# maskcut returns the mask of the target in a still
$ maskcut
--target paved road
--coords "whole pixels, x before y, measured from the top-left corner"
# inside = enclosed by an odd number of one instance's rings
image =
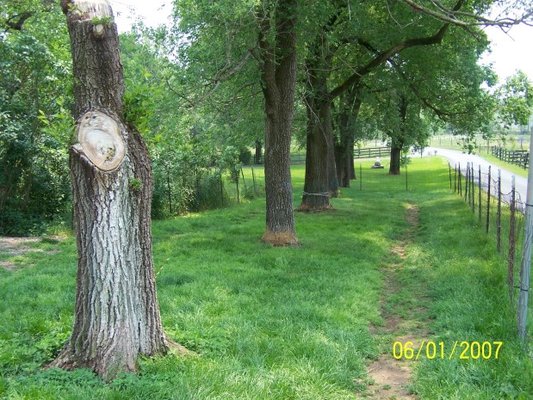
[[[483,186],[486,186],[488,167],[491,166],[491,174],[494,179],[497,179],[499,169],[501,172],[502,180],[501,189],[502,193],[506,194],[511,192],[512,184],[512,177],[515,176],[515,182],[517,194],[517,199],[523,203],[526,201],[527,183],[527,179],[523,177],[517,176],[501,167],[495,165],[476,155],[470,155],[458,151],[432,147],[424,149],[424,154],[432,155],[442,156],[448,159],[453,169],[453,166],[460,163],[462,171],[464,172],[466,168],[467,162],[473,163],[477,179],[477,172],[480,164],[482,172],[482,178]],[[490,185],[494,188],[494,184]]]

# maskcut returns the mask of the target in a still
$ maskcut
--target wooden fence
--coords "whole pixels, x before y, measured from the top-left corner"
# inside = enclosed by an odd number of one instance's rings
[[[509,150],[504,148],[493,146],[492,149],[492,155],[503,161],[513,164],[517,165],[527,170],[529,163],[529,152],[526,150]]]
[[[374,147],[372,148],[355,148],[354,151],[354,158],[357,159],[381,157],[386,157],[390,155],[390,151],[391,151],[390,147]]]
[[[372,147],[370,148],[354,148],[354,159],[359,159],[374,158],[379,157],[381,158],[390,156],[390,151],[391,151],[390,147]],[[291,164],[305,164],[305,153],[291,153]]]

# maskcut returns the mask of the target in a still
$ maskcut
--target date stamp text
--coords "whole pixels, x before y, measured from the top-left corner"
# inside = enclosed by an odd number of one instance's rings
[[[393,341],[392,354],[395,359],[400,360],[417,360],[424,358],[429,360],[440,359],[452,359],[456,358],[462,360],[488,360],[493,359],[497,360],[500,356],[503,345],[503,341],[456,341],[448,343],[443,341],[423,340],[417,347],[413,341]]]

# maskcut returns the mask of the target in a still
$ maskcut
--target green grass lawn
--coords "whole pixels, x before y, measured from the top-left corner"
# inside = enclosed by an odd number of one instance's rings
[[[397,275],[401,290],[389,302],[398,313],[421,309],[418,320],[425,325],[430,339],[451,344],[456,340],[505,341],[499,360],[425,360],[412,363],[415,371],[412,389],[420,398],[465,399],[531,398],[533,394],[533,364],[530,355],[522,353],[515,336],[514,310],[507,300],[505,257],[496,255],[493,237],[486,236],[461,198],[449,192],[447,165],[438,158],[413,160],[409,167],[409,191],[405,191],[405,176],[391,177],[385,170],[370,170],[373,160],[363,162],[363,191],[357,181],[333,202],[334,210],[316,214],[296,213],[297,231],[302,246],[295,248],[272,248],[259,241],[264,229],[264,198],[247,200],[240,205],[153,223],[154,251],[159,299],[164,327],[169,337],[196,352],[198,356],[182,358],[173,355],[140,361],[138,374],[125,374],[107,385],[86,370],[71,372],[40,368],[53,358],[69,335],[73,320],[76,262],[75,241],[71,235],[58,242],[49,240],[35,245],[35,251],[11,257],[0,253],[0,260],[11,260],[17,267],[11,271],[0,268],[0,398],[17,399],[339,399],[364,398],[368,382],[366,366],[382,352],[391,352],[393,337],[375,332],[385,322],[381,314],[384,280],[383,266],[391,260],[391,249],[407,229],[405,205],[416,204],[420,210],[420,224],[407,248],[405,263]],[[303,166],[294,166],[295,205],[299,205],[303,184]]]

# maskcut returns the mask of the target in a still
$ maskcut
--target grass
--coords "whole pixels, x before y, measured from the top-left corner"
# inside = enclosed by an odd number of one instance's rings
[[[439,158],[415,160],[409,166],[409,191],[405,191],[405,176],[391,177],[383,170],[370,170],[372,160],[363,162],[363,191],[357,182],[333,202],[335,210],[318,214],[296,213],[299,248],[272,248],[259,241],[264,229],[264,199],[245,200],[241,205],[153,223],[154,251],[159,298],[164,327],[171,338],[198,353],[198,357],[179,358],[172,355],[139,361],[139,374],[125,374],[107,385],[86,370],[68,372],[40,367],[53,358],[70,333],[75,295],[76,245],[71,235],[57,243],[46,241],[35,246],[42,251],[17,255],[15,271],[0,270],[0,398],[15,399],[347,399],[365,396],[368,363],[392,347],[393,338],[373,333],[371,327],[384,325],[380,307],[384,281],[382,265],[390,260],[390,249],[408,227],[404,215],[408,202],[420,207],[420,225],[408,247],[405,267],[397,273],[402,293],[390,300],[395,310],[426,308],[421,318],[434,340],[505,340],[500,360],[479,361],[439,360],[416,362],[413,389],[421,398],[528,398],[533,392],[533,364],[520,349],[514,333],[514,312],[508,303],[505,282],[505,260],[495,252],[492,237],[487,237],[462,200],[448,190],[447,168]],[[299,204],[303,183],[303,166],[294,166],[295,204]],[[2,261],[12,258],[0,254]]]
[[[521,167],[515,164],[512,164],[501,160],[491,154],[482,154],[481,156],[489,162],[505,169],[518,176],[526,178],[528,177],[528,170]]]

